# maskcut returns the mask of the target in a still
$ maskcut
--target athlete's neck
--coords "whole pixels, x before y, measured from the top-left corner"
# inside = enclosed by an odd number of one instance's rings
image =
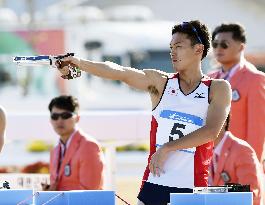
[[[187,87],[191,88],[198,84],[201,80],[203,76],[203,74],[201,70],[197,71],[196,69],[196,71],[192,70],[187,70],[189,71],[180,71],[179,74],[179,78],[182,84],[183,82]]]
[[[199,85],[201,80],[203,76],[203,75],[201,71],[197,72],[189,72],[185,71],[187,72],[179,72],[179,85],[182,91],[185,95],[190,93]]]

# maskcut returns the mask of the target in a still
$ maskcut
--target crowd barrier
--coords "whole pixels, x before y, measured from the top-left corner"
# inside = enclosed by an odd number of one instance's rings
[[[32,205],[42,205],[46,204],[53,205],[91,205],[115,205],[115,195],[113,191],[69,191],[65,192],[51,191],[41,191],[36,194],[35,193],[34,204]]]
[[[27,189],[19,189],[21,190],[13,189],[0,189],[0,204],[7,205],[73,205],[115,205],[115,195],[114,191],[102,191],[90,190],[62,191],[35,191]],[[252,205],[252,192],[229,192],[227,193],[179,193],[170,195],[170,205],[236,205]]]
[[[8,189],[1,189],[0,192],[0,204],[3,205],[30,205],[33,203],[33,199],[32,195],[33,191],[29,189]]]
[[[115,195],[114,191],[93,191],[95,190],[85,191],[81,190],[75,191],[68,191],[64,192],[60,191],[41,191],[35,192],[32,190],[25,190],[19,189],[21,190],[10,189],[4,190],[0,190],[0,204],[3,205],[61,205],[115,205]]]
[[[186,193],[170,194],[170,205],[252,205],[252,201],[253,201],[252,197],[252,192],[230,192],[226,193],[198,193],[200,194],[194,193]]]

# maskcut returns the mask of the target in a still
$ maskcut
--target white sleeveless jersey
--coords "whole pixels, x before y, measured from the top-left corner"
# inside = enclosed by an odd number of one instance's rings
[[[178,74],[176,74],[171,78],[169,78],[165,86],[164,92],[157,107],[152,111],[153,117],[152,119],[150,141],[151,143],[150,156],[161,146],[165,143],[183,137],[205,125],[206,118],[209,104],[209,90],[211,82],[211,79],[207,77],[203,77],[200,83],[194,91],[186,95],[182,91],[179,85],[179,81]],[[213,143],[211,142],[204,145],[187,149],[170,152],[167,160],[164,165],[165,173],[159,177],[155,177],[151,174],[149,174],[149,169],[146,170],[144,180],[151,183],[172,187],[180,187],[191,188],[195,186],[203,186],[207,185],[208,173],[209,173],[208,168],[212,154]]]

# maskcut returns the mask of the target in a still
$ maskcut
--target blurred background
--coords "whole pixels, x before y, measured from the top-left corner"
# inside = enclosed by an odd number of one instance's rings
[[[172,71],[169,53],[169,44],[171,37],[171,27],[177,22],[199,19],[204,22],[212,29],[222,22],[239,22],[245,26],[247,33],[247,42],[246,57],[261,70],[265,72],[265,43],[262,39],[265,35],[265,0],[188,0],[184,1],[176,0],[79,0],[19,0],[0,0],[0,103],[7,111],[8,128],[6,135],[6,145],[0,156],[1,172],[48,173],[49,149],[55,144],[58,139],[51,129],[49,122],[47,105],[52,98],[60,94],[71,94],[79,98],[84,119],[82,127],[86,129],[107,148],[112,169],[110,175],[115,176],[115,180],[110,181],[110,187],[115,189],[134,204],[146,162],[148,148],[149,112],[151,108],[148,95],[116,81],[103,80],[88,74],[83,73],[81,78],[69,81],[61,79],[59,74],[56,70],[44,66],[40,67],[19,67],[11,61],[15,55],[55,55],[73,51],[78,57],[102,61],[109,60],[127,66],[139,68],[154,68],[170,72]],[[206,73],[217,66],[210,53],[203,63],[203,71]],[[97,125],[103,118],[105,123],[117,128],[104,134],[100,133]],[[121,136],[119,127],[128,126],[133,117],[133,131],[127,136]],[[99,121],[93,121],[95,116],[99,117]],[[125,184],[132,184],[129,189]]]

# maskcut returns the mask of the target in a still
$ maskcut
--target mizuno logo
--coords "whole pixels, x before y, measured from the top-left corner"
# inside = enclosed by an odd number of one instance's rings
[[[206,97],[202,95],[205,93],[196,93],[194,97],[195,98],[204,98]]]

